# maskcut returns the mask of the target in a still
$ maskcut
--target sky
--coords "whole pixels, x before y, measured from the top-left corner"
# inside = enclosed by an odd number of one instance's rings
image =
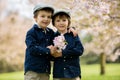
[[[29,0],[6,0],[5,5],[6,3],[5,8],[6,9],[2,9],[0,16],[2,20],[3,19],[8,15],[9,15],[10,12],[18,12],[20,16],[23,16],[28,18],[32,18],[32,14],[33,16],[32,11],[33,7],[32,3],[31,6],[28,1]],[[0,0],[0,2],[4,3],[4,0]]]

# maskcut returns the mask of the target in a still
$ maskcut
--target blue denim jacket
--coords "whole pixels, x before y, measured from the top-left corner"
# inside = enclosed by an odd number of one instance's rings
[[[81,76],[80,61],[79,55],[80,57],[83,53],[84,49],[79,37],[78,36],[74,37],[72,33],[67,33],[65,34],[64,35],[64,36],[68,44],[64,50],[62,50],[62,57],[55,58],[54,60],[53,75],[54,78],[74,78],[78,76],[82,77]],[[58,32],[54,35],[57,36],[61,34]]]
[[[37,24],[34,24],[33,26],[27,33],[25,42],[27,47],[26,50],[25,61],[24,66],[25,70],[25,74],[27,71],[33,71],[39,73],[50,73],[50,59],[49,61],[50,54],[50,50],[47,48],[46,47],[52,44],[53,37],[54,33],[52,29],[46,28],[46,30],[44,30],[41,28],[39,28]]]

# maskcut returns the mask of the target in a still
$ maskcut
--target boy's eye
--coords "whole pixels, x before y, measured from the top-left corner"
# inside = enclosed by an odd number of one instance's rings
[[[46,16],[42,15],[41,17],[43,18],[47,17],[47,18],[51,19],[51,16]]]
[[[48,16],[49,19],[51,19],[51,16]]]
[[[44,15],[40,16],[44,18],[45,16]]]
[[[65,21],[66,21],[66,19],[62,20]]]
[[[56,22],[60,22],[60,20],[56,20]]]

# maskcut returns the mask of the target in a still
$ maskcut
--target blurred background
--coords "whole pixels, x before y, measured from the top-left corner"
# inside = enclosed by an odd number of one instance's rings
[[[56,8],[54,9],[62,9],[69,10],[71,13],[72,19],[71,27],[75,26],[77,30],[81,40],[85,49],[83,56],[81,56],[81,65],[83,65],[83,75],[84,73],[84,67],[89,65],[93,65],[98,64],[96,65],[101,67],[97,71],[103,76],[106,72],[106,65],[109,64],[113,64],[111,65],[117,64],[117,66],[120,66],[120,0],[0,0],[0,73],[12,72],[19,71],[23,71],[24,58],[25,54],[25,47],[26,49],[25,42],[25,38],[27,30],[31,28],[34,22],[32,11],[34,6],[39,3],[45,3],[50,4]],[[56,29],[51,25],[47,26],[51,28],[54,30]],[[120,80],[120,74],[118,78],[113,80]],[[119,72],[120,69],[115,70]]]

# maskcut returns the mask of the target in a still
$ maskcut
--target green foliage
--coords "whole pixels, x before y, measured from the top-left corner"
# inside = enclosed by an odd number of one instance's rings
[[[106,67],[106,74],[101,76],[100,73],[100,69],[99,64],[86,65],[82,65],[81,63],[82,76],[82,80],[120,80],[120,67],[119,69],[120,64],[107,64]],[[0,74],[0,80],[24,80],[24,76],[23,71],[22,72],[18,72],[6,73]],[[49,79],[52,80],[52,79],[53,78]]]
[[[83,43],[88,43],[92,41],[93,37],[91,34],[86,34],[86,36],[82,39]]]
[[[99,56],[94,53],[90,52],[92,53],[88,53],[87,55],[82,56],[80,61],[81,61],[82,64],[94,64],[98,63],[96,64],[100,63],[100,59]]]
[[[83,65],[82,68],[82,80],[120,80],[120,67],[119,69],[120,64],[107,64],[106,67],[106,74],[104,75],[100,75],[100,66],[97,64],[93,65]]]
[[[0,64],[2,64],[0,65],[0,73],[4,73],[4,72],[13,72],[13,71],[18,71],[18,70],[20,71],[20,70],[23,70],[23,68],[22,69],[23,65],[22,65],[21,64],[19,65],[19,64],[14,64],[14,62],[8,62],[6,61],[7,58],[2,58],[2,59],[0,59]],[[21,66],[22,66],[22,67]]]
[[[4,73],[0,74],[0,80],[23,80],[24,79],[24,75],[23,72],[13,72],[9,73]]]

